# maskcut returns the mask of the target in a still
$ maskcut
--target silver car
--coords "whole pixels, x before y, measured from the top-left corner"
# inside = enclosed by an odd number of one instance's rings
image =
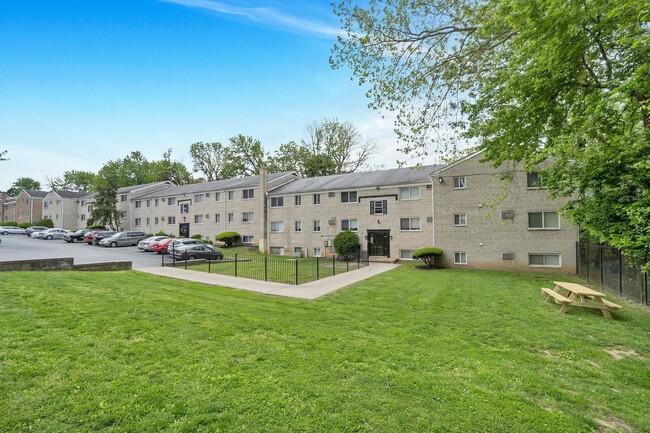
[[[4,235],[13,234],[25,234],[25,229],[15,226],[0,226],[0,234]]]
[[[157,236],[153,236],[145,239],[138,242],[138,249],[145,251],[152,252],[153,250],[152,245],[153,247],[153,243],[162,240],[167,239],[170,237],[165,235],[164,235],[161,235]]]
[[[103,239],[99,242],[99,246],[107,247],[130,246],[136,246],[138,242],[146,238],[146,234],[144,232],[128,231],[119,232],[109,237]]]
[[[53,229],[49,229],[42,232],[41,238],[46,240],[59,239],[63,239],[64,235],[65,235],[69,233],[71,231],[60,228],[51,228]]]

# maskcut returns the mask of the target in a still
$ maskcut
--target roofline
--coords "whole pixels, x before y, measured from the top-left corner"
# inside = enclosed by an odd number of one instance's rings
[[[277,195],[292,195],[314,193],[323,193],[332,192],[349,191],[371,189],[377,189],[377,186],[372,186],[356,187],[352,186],[347,188],[325,189],[318,189],[298,191],[293,192],[284,194],[274,194]],[[407,182],[399,184],[387,185],[382,185],[378,188],[392,188],[401,187],[407,185],[427,185],[432,183],[431,174],[429,174],[428,180],[424,180],[415,182]],[[274,190],[278,188],[285,185],[280,185],[272,189]],[[269,190],[268,195],[272,195],[271,190]]]
[[[433,172],[430,176],[433,176],[438,174],[446,170],[454,167],[466,161],[475,157],[484,152],[482,151],[484,150],[479,150],[458,160],[457,161],[442,168]]]

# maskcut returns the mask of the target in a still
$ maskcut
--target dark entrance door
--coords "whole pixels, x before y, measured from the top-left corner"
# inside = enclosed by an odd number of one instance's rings
[[[184,237],[186,238],[190,236],[190,223],[180,223],[179,226],[179,233],[180,237]]]
[[[390,257],[390,230],[376,230],[374,231],[368,231],[368,252],[370,256],[379,256]]]

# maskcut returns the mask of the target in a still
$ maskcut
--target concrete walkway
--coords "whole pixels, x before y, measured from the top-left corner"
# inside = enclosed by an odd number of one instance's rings
[[[304,299],[315,299],[352,284],[393,269],[399,266],[395,264],[372,263],[368,266],[357,270],[349,271],[345,273],[300,285],[293,285],[242,278],[204,272],[171,267],[152,267],[135,269],[138,271],[156,275],[210,285],[233,288],[271,295]]]

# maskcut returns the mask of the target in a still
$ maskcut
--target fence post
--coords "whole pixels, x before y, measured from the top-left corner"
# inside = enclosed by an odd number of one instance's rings
[[[237,277],[237,262],[238,254],[235,254],[235,258],[234,271],[234,276]]]
[[[211,271],[211,256],[209,253],[208,258],[208,272],[210,275]]]
[[[172,244],[172,258],[173,266],[176,267],[176,263],[175,254],[174,255],[175,251],[175,248]]]
[[[579,277],[580,275],[580,243],[578,240],[576,243],[576,273]]]
[[[357,257],[357,269],[360,269],[360,261],[361,251],[361,247],[359,244],[358,248]]]
[[[187,270],[187,262],[188,258],[186,255],[184,263],[184,269]]]
[[[590,272],[591,268],[590,259],[590,243],[586,243],[586,247],[587,267],[587,282],[589,285],[590,281]]]
[[[648,272],[644,272],[642,280],[643,284],[642,301],[645,305],[648,305]],[[644,261],[644,264],[647,266],[648,261],[647,256]]]
[[[346,259],[346,272],[350,271],[349,270],[349,261],[350,260]]]
[[[336,266],[336,262],[335,261],[336,257],[335,254],[332,258],[332,275],[335,276],[336,274],[336,269],[335,271]]]
[[[268,281],[268,257],[265,256],[264,259],[264,281]]]
[[[319,280],[319,272],[320,268],[319,265],[319,261],[320,257],[316,257],[316,280]]]
[[[164,258],[164,254],[161,254],[161,267],[164,267],[165,265]]]
[[[599,246],[599,251],[600,271],[600,285],[601,289],[604,288],[604,278],[603,259],[603,246],[601,243]]]
[[[619,269],[618,273],[619,293],[620,296],[623,296],[622,274],[623,269],[622,256],[622,250],[618,248],[618,253]]]
[[[295,260],[295,285],[298,285],[299,277],[299,262],[297,258]]]

